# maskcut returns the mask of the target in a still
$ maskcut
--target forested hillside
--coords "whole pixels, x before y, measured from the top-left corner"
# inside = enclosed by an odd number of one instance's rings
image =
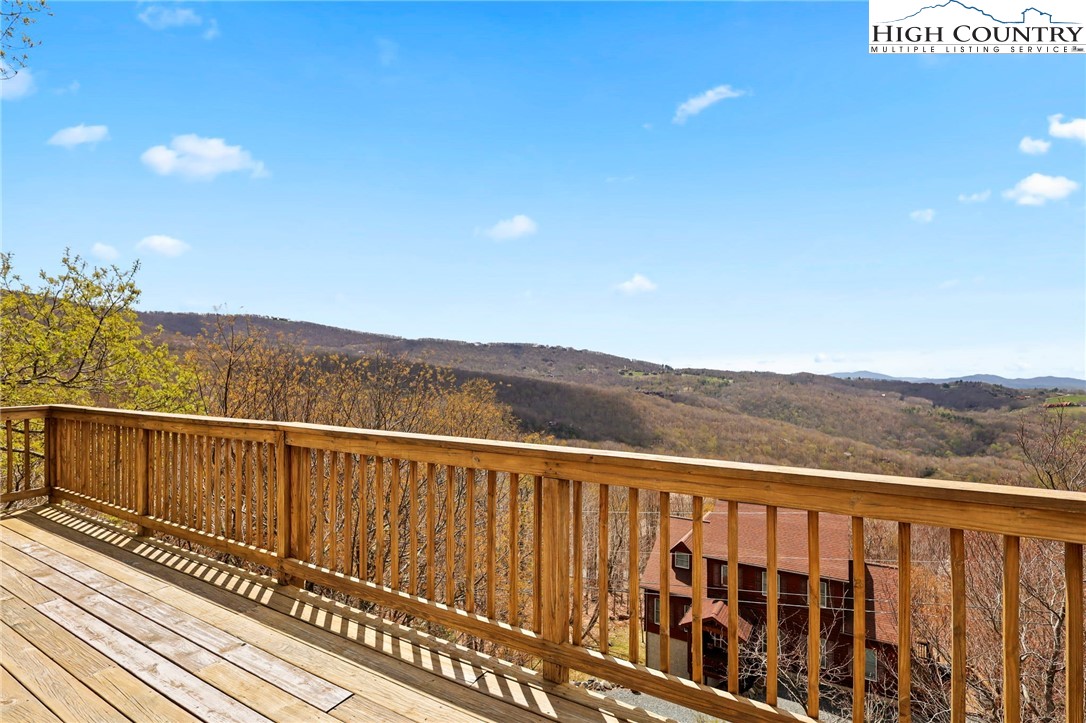
[[[1022,472],[1014,436],[1033,410],[1039,409],[1052,390],[1019,390],[979,382],[923,383],[892,380],[846,379],[815,375],[681,369],[589,351],[529,344],[479,344],[433,339],[410,340],[282,319],[245,316],[245,322],[273,336],[280,335],[309,352],[357,357],[376,354],[448,368],[461,380],[481,378],[493,384],[499,401],[510,406],[524,433],[539,433],[564,443],[728,459],[738,461],[993,482],[1014,481]],[[191,346],[212,315],[147,312],[139,314],[145,328],[163,326],[165,340],[179,352]]]

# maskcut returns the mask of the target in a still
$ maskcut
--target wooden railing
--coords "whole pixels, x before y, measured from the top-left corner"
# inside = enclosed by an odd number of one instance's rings
[[[1019,721],[1019,550],[1022,537],[1062,542],[1065,616],[1065,720],[1080,723],[1083,715],[1083,546],[1086,542],[1086,494],[776,467],[307,425],[57,406],[3,409],[6,483],[0,501],[6,503],[36,495],[86,506],[137,525],[141,532],[173,535],[272,569],[283,582],[316,584],[538,658],[547,681],[566,682],[572,668],[727,719],[750,721],[808,720],[778,707],[777,509],[807,510],[809,567],[807,671],[820,670],[819,515],[829,513],[852,517],[852,599],[865,600],[865,519],[898,523],[898,650],[911,650],[912,525],[949,529],[949,719],[963,722],[971,702],[967,695],[966,532],[992,533],[1002,539],[1003,720]],[[639,594],[641,542],[661,532],[667,540],[670,508],[679,501],[691,510],[693,560],[702,560],[703,514],[710,505],[727,506],[729,550],[738,550],[741,502],[765,506],[768,575],[765,703],[740,696],[738,669],[738,565],[729,565],[728,691],[704,686],[701,605],[691,609],[691,673],[688,680],[644,665]],[[853,718],[864,717],[865,606],[848,604],[854,638]],[[625,592],[628,600],[628,633],[618,646],[605,611],[587,628],[585,611],[594,599],[606,612],[609,601]],[[900,720],[910,720],[912,655],[898,655],[897,686]],[[819,674],[808,674],[806,716],[819,717]],[[693,564],[692,599],[707,597],[704,569]],[[661,579],[661,619],[668,619],[667,574]],[[650,502],[658,512],[652,526],[640,512]],[[666,643],[658,667],[667,670]]]

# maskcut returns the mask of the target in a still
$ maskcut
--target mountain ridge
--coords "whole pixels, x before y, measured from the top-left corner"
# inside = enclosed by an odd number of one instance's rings
[[[616,377],[677,371],[724,378],[739,373],[774,374],[770,372],[689,368],[675,369],[665,364],[635,359],[593,350],[525,342],[472,342],[435,338],[412,338],[354,330],[306,321],[298,321],[277,317],[246,314],[235,317],[272,334],[285,334],[316,350],[355,356],[379,352],[394,355],[404,355],[414,360],[478,372],[505,374],[535,378],[555,378],[584,383],[614,385]],[[1029,379],[1008,379],[994,375],[981,374],[941,379],[890,376],[869,371],[859,371],[819,375],[839,379],[860,379],[937,384],[960,382],[979,382],[998,385],[1013,389],[1086,389],[1086,380],[1062,377],[1046,376]],[[146,329],[162,326],[172,343],[184,347],[215,315],[186,312],[140,311],[138,315]],[[796,375],[780,374],[786,378]]]
[[[839,379],[863,379],[920,383],[939,384],[962,382],[977,382],[1002,386],[1013,389],[1086,389],[1086,380],[1069,377],[1045,376],[1025,378],[1006,378],[1001,376],[988,374],[975,374],[964,376],[940,378],[916,377],[900,377],[863,370],[854,372],[840,372],[827,375]]]

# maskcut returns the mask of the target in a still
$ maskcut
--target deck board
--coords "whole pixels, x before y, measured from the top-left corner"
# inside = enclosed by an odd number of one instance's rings
[[[133,675],[25,602],[12,596],[3,600],[2,607],[3,621],[35,645],[69,672],[95,689],[96,693],[132,720],[167,720],[178,723],[185,723],[198,720],[155,691]]]
[[[0,667],[0,720],[13,723],[49,723],[60,720],[43,704],[27,690],[19,682],[5,667]]]
[[[134,719],[273,720],[476,721],[648,721],[660,718],[584,691],[544,683],[537,674],[299,590],[156,540],[133,537],[123,530],[63,508],[46,506],[5,516],[0,522],[3,621],[6,647],[27,644],[36,652],[24,659],[22,666],[63,681],[70,699],[73,691],[116,715]],[[50,720],[46,693],[25,687],[5,669],[3,720]],[[69,711],[56,704],[61,719],[73,719]]]

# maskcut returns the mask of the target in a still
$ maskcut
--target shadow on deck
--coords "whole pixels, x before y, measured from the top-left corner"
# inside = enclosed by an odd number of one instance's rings
[[[3,618],[2,699],[0,716],[4,721],[97,720],[200,720],[533,721],[658,721],[663,719],[593,693],[544,681],[538,674],[274,581],[152,539],[134,537],[122,530],[62,507],[45,506],[6,515],[0,521],[0,606]]]

